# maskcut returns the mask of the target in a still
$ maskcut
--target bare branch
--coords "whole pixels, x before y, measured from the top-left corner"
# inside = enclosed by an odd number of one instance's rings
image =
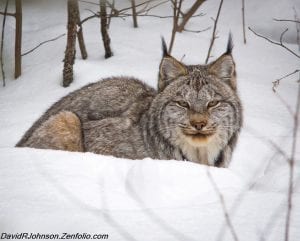
[[[183,31],[195,33],[199,33],[204,32],[211,29],[211,25],[210,27],[208,27],[202,30],[192,30],[184,29]]]
[[[208,167],[207,170],[207,175],[214,189],[218,196],[221,203],[222,208],[225,218],[227,224],[234,240],[237,241],[238,241],[238,238],[232,223],[227,209],[226,206],[225,202],[224,197],[220,191],[210,172]]]
[[[172,31],[171,38],[168,51],[169,53],[169,55],[172,51],[173,46],[175,39],[176,34],[178,26],[178,20],[180,15],[181,9],[182,4],[183,0],[179,0],[179,2],[177,5],[177,0],[171,2],[173,2],[173,27]]]
[[[278,92],[275,92],[275,94],[281,102],[285,107],[291,116],[293,117],[294,115],[293,111],[291,107],[284,99]]]
[[[214,22],[214,26],[211,40],[208,52],[205,63],[207,64],[210,57],[211,52],[214,42],[216,38],[216,30],[218,21],[222,6],[223,2],[223,0],[221,0],[219,6],[217,14],[216,19]]]
[[[277,19],[275,18],[272,20],[282,22],[287,22],[300,23],[300,21],[298,20],[283,19]]]
[[[115,0],[112,0],[112,1],[111,5],[108,1],[107,4],[108,2],[109,6],[111,6],[111,10],[109,16],[111,16],[112,15],[115,8]],[[109,29],[111,21],[111,17],[109,17],[107,23],[107,29]]]
[[[137,12],[137,13],[141,13],[147,10],[148,7],[151,1],[147,1],[149,2],[138,11]]]
[[[288,160],[289,159],[287,154],[286,153],[280,146],[270,139],[269,139],[266,137],[261,135],[260,133],[253,129],[249,127],[244,127],[244,130],[247,131],[255,136],[255,137],[264,142],[274,149],[275,150],[286,160]]]
[[[3,55],[4,39],[4,34],[6,19],[8,6],[9,0],[6,0],[4,12],[4,16],[3,18],[2,25],[1,42],[0,58],[1,62],[1,69],[3,82],[3,86],[4,88],[6,84],[5,79],[5,73],[4,68]]]
[[[144,5],[148,5],[150,3],[148,2],[155,1],[157,0],[149,0],[147,1],[146,1],[142,3],[135,5],[136,9],[137,8]],[[128,8],[124,8],[120,10],[118,10],[114,9],[118,12],[127,12],[125,11],[130,10],[133,8],[131,7],[126,7]],[[110,3],[109,6],[111,7]]]
[[[152,15],[146,14],[142,14],[144,15],[136,15],[138,16],[151,17],[160,18],[164,19],[162,18],[173,18],[173,16],[168,15],[170,16],[164,16],[156,15],[150,14]],[[200,14],[192,16],[193,17],[197,17],[204,16],[203,12],[202,14],[201,12]],[[129,15],[125,15],[127,16],[131,16],[130,13]],[[181,16],[177,17],[180,18],[180,17]]]
[[[163,1],[156,4],[151,7],[150,7],[147,9],[145,8],[137,12],[140,13],[138,14],[145,12],[146,14],[153,9],[170,1],[168,0],[164,1]],[[147,7],[146,5],[145,7]]]
[[[297,42],[299,53],[300,51],[300,23],[296,23],[297,38]],[[294,10],[294,16],[295,20],[300,21],[295,7],[293,8]]]
[[[82,2],[90,4],[99,6],[99,4],[97,3],[92,2],[83,0],[79,0],[79,2]]]
[[[279,85],[281,80],[286,78],[299,72],[300,72],[300,69],[298,69],[294,71],[293,72],[286,75],[280,78],[275,81],[271,82],[273,83],[273,87],[272,88],[275,93],[276,91],[276,89]]]
[[[56,40],[66,35],[67,34],[62,34],[52,39],[47,40],[40,43],[38,45],[32,49],[20,55],[22,56],[22,57],[32,52],[41,46],[49,42],[55,41]]]
[[[280,43],[282,43],[283,38],[284,34],[288,31],[288,28],[287,28],[281,33],[280,38]]]
[[[292,209],[293,194],[294,190],[293,191],[294,185],[294,171],[297,142],[297,135],[299,126],[300,104],[300,74],[299,72],[298,88],[296,106],[295,114],[293,119],[294,121],[293,130],[292,145],[291,156],[289,160],[289,165],[290,169],[289,176],[289,181],[288,198],[288,202],[286,218],[285,233],[285,241],[289,241],[290,230],[290,226]],[[297,13],[295,8],[295,18],[297,21]],[[296,24],[296,29],[299,34],[298,29],[298,24]],[[298,42],[298,47],[300,50],[300,42]]]
[[[178,32],[182,32],[184,29],[184,28],[188,21],[194,14],[198,9],[205,1],[206,0],[196,0],[195,2],[189,10],[185,13],[183,13],[183,18],[180,24],[178,25],[177,30]]]
[[[244,44],[246,44],[246,37],[245,22],[245,0],[242,0],[242,18],[243,28],[243,32]]]
[[[296,107],[296,112],[294,118],[293,138],[291,156],[289,160],[290,169],[289,178],[288,200],[287,214],[286,216],[285,235],[285,241],[289,241],[289,235],[290,223],[292,207],[293,190],[294,182],[294,175],[295,155],[296,151],[297,135],[299,125],[298,118],[299,120],[300,104],[300,84],[298,84],[298,93]]]
[[[95,17],[99,18],[101,16],[98,14],[94,14],[90,16],[83,19],[83,21],[82,19],[80,23],[81,25],[85,22],[93,18],[97,18]]]
[[[175,17],[173,15],[161,16],[162,15],[149,14],[147,13],[155,7],[157,7],[170,1],[171,0],[166,0],[154,6],[153,6],[146,10],[142,11],[138,11],[136,16],[139,17],[150,17],[164,19],[171,18]],[[124,12],[124,9],[120,10],[115,9],[112,4],[109,4],[109,6],[111,9],[111,10],[110,14],[107,14],[107,17],[109,20],[114,17],[118,17],[124,19],[128,17],[132,17],[132,14]],[[100,14],[98,13],[96,13],[89,9],[85,9],[92,12],[92,15],[85,18],[79,22],[82,24],[91,19],[96,18],[100,18]],[[206,14],[200,13],[199,14],[191,16],[191,18],[200,17],[204,16]],[[183,17],[181,16],[177,17],[179,18],[179,19]],[[142,4],[139,4],[135,6],[138,6]],[[125,8],[126,11],[129,8]],[[145,2],[146,3],[150,1]]]
[[[248,28],[249,30],[257,36],[262,38],[275,45],[281,46],[282,47],[292,54],[298,58],[300,58],[300,55],[295,53],[295,52],[282,43],[282,39],[284,34],[286,33],[288,29],[287,29],[281,34],[280,38],[280,42],[276,42],[264,36],[257,33],[249,27]]]
[[[8,13],[4,11],[5,12],[0,12],[0,15],[3,15],[15,17],[15,14],[13,13]]]

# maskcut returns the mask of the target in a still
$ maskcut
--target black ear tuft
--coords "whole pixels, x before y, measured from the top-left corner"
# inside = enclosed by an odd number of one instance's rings
[[[163,57],[165,57],[170,56],[168,52],[166,43],[163,37],[161,36],[162,45]]]
[[[231,55],[233,47],[232,33],[230,32],[229,34],[227,46],[226,53],[224,54],[228,54]]]

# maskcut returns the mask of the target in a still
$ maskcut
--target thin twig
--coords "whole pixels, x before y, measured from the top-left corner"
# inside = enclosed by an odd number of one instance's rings
[[[289,159],[287,154],[286,153],[280,146],[270,139],[266,138],[268,137],[263,136],[257,131],[252,128],[248,127],[244,127],[244,129],[247,133],[247,131],[255,136],[255,137],[264,142],[274,149],[275,150],[286,160],[288,160]]]
[[[139,14],[145,12],[146,14],[153,9],[170,1],[168,0],[164,1],[163,1],[156,4],[152,6],[147,9],[143,8],[145,9],[138,11]]]
[[[291,218],[292,208],[294,181],[294,174],[295,158],[297,143],[297,136],[299,124],[300,104],[300,72],[299,74],[298,87],[297,98],[295,114],[293,117],[294,122],[293,129],[292,145],[291,156],[289,160],[289,165],[290,169],[289,176],[289,181],[288,198],[288,202],[286,218],[285,231],[285,241],[288,241],[290,237],[290,226]],[[295,8],[295,19],[297,19],[297,14]],[[298,47],[300,50],[300,42],[298,42]],[[296,25],[296,29],[298,33],[298,31],[297,24]]]
[[[231,206],[230,211],[229,209],[230,217],[232,218],[238,213],[239,209],[243,203],[249,193],[250,192],[244,191],[240,193]],[[249,185],[249,189],[247,190],[252,190],[259,181],[259,179],[257,175],[258,172],[259,174],[262,170],[262,165],[257,165],[259,166],[256,166],[255,170],[251,171],[252,175],[249,179],[254,181],[250,184]],[[268,160],[264,162],[267,163],[263,171],[264,174],[266,172],[270,165],[270,163],[274,163],[274,159],[278,158],[279,151],[277,149],[268,159]],[[224,238],[225,229],[226,225],[223,225],[221,229],[219,231],[217,236],[216,241],[222,241]],[[272,213],[274,217],[270,218],[270,219],[269,223],[265,226],[264,231],[263,233],[267,234],[271,233],[266,230],[269,230],[271,226],[271,222],[275,222],[273,221],[276,220],[275,213]],[[283,142],[290,137],[288,136],[283,136],[286,138],[279,141]],[[253,137],[261,139],[260,138],[259,136],[255,136]],[[281,209],[278,209],[278,211],[282,211],[282,207]],[[260,241],[263,241],[263,239],[260,239]],[[255,129],[250,128],[253,130]]]
[[[297,40],[297,42],[299,53],[300,51],[300,22],[298,23],[296,23]],[[295,7],[293,7],[294,12],[294,16],[295,20],[300,21],[298,17],[298,15]]]
[[[81,20],[80,24],[82,25],[83,23],[93,18],[97,18],[95,17],[100,18],[100,15],[96,13],[95,13],[92,15],[87,17],[82,20]],[[91,11],[90,9],[89,11]]]
[[[138,11],[136,12],[139,13],[146,11],[151,1],[150,1]]]
[[[88,1],[83,0],[79,0],[79,2],[82,2],[87,3],[92,5],[96,5],[99,6],[99,3],[96,3]]]
[[[179,0],[179,2],[177,5],[177,0],[171,2],[173,2],[173,27],[172,31],[171,38],[169,46],[168,53],[171,54],[173,46],[175,39],[176,34],[178,27],[178,21],[180,14],[182,4],[183,0]]]
[[[298,84],[298,93],[296,107],[296,111],[294,117],[294,123],[292,143],[292,147],[291,156],[289,160],[290,171],[289,176],[289,180],[288,199],[288,203],[286,219],[285,232],[285,241],[289,241],[289,234],[291,217],[292,207],[293,192],[294,180],[294,175],[295,155],[296,151],[297,135],[299,123],[298,123],[300,108],[300,84]]]
[[[146,1],[142,3],[138,4],[135,6],[136,8],[141,6],[149,4],[149,2],[153,1],[154,0],[149,0],[147,1]],[[118,12],[124,12],[128,10],[131,10],[132,7],[126,7],[128,8],[124,8],[120,10],[115,10]]]
[[[112,3],[111,4],[109,3],[111,6],[111,10],[109,15],[112,15],[115,8],[115,0],[112,0]],[[107,23],[107,29],[109,29],[111,21],[111,19],[109,16]]]
[[[275,18],[273,19],[274,21],[287,22],[300,23],[300,21],[298,20],[282,19],[277,19]]]
[[[272,82],[273,84],[272,90],[275,92],[276,92],[276,89],[279,85],[281,80],[286,78],[299,72],[300,72],[300,69],[298,69],[294,71],[293,72],[286,75],[280,78],[275,81]]]
[[[281,102],[285,107],[291,116],[294,117],[294,113],[291,107],[282,97],[278,92],[275,92],[276,95]]]
[[[196,0],[189,10],[185,13],[182,13],[181,11],[182,16],[182,20],[180,24],[178,25],[177,30],[178,32],[182,32],[184,30],[185,26],[189,20],[194,14],[198,9],[205,1],[206,0]]]
[[[66,35],[67,34],[62,34],[52,39],[44,41],[38,44],[37,46],[30,50],[26,52],[21,55],[22,57],[32,52],[38,48],[46,43],[57,40],[58,39]]]
[[[207,64],[210,57],[211,52],[214,42],[216,38],[216,30],[218,21],[222,6],[223,2],[223,0],[221,0],[219,6],[217,14],[216,19],[214,22],[214,26],[212,34],[212,36],[208,52],[205,62]]]
[[[202,30],[192,30],[184,29],[184,31],[189,32],[195,33],[199,33],[204,32],[211,29],[211,25],[210,27],[208,27]]]
[[[282,39],[284,34],[286,33],[288,29],[284,30],[280,37],[280,42],[276,42],[264,36],[257,33],[249,27],[248,28],[249,30],[257,36],[262,38],[273,44],[277,45],[282,47],[292,54],[298,58],[300,58],[300,55],[295,53],[295,52],[282,43]]]
[[[269,219],[269,220],[264,227],[262,231],[266,236],[270,236],[270,234],[272,234],[271,230],[272,226],[274,226],[276,221],[278,221],[278,217],[281,215],[283,215],[284,207],[286,204],[286,200],[282,200],[278,206],[277,207],[273,212]],[[300,176],[299,176],[295,179],[294,183],[298,183],[299,179],[300,181]],[[265,239],[261,238],[260,241],[264,241]],[[271,239],[266,239],[268,240],[270,240]],[[263,237],[266,238],[268,237]]]
[[[0,12],[0,15],[3,15],[15,17],[16,15],[13,13],[5,13],[5,10],[4,12]]]
[[[245,22],[245,0],[242,0],[242,18],[243,28],[243,32],[244,44],[246,44],[246,37]]]
[[[4,39],[4,34],[6,19],[8,6],[9,0],[6,0],[4,12],[4,16],[3,18],[2,25],[1,42],[1,50],[0,57],[1,65],[1,69],[3,82],[3,86],[4,88],[6,84],[5,79],[5,73],[4,68],[3,55]]]
[[[162,16],[160,15],[150,14],[144,13],[146,14],[137,14],[138,17],[147,17],[158,18],[162,19],[173,18],[173,15]],[[111,18],[116,17],[124,19],[128,17],[132,17],[132,14],[126,13],[114,13],[116,12],[109,14],[108,13],[107,18]],[[80,23],[82,24],[91,19],[96,18],[100,18],[100,14],[96,13],[93,14],[83,19]],[[206,14],[201,13],[196,15],[195,15],[190,18],[201,17],[205,15]],[[91,12],[93,11],[89,10],[87,11],[91,11]],[[181,18],[180,15],[179,18]]]
[[[163,16],[151,14],[152,15],[146,14],[142,14],[144,15],[136,15],[139,16],[149,17],[162,18],[173,18],[173,16]],[[193,19],[195,17],[200,17],[205,15],[202,13],[201,13],[193,16],[192,15]],[[132,16],[130,15],[125,15],[128,16]],[[180,16],[177,18],[181,18]]]
[[[225,218],[226,221],[231,233],[234,240],[237,241],[238,241],[238,238],[232,223],[227,209],[226,206],[225,202],[224,197],[220,191],[210,172],[208,166],[207,169],[207,175],[214,189],[218,196],[221,203],[222,208]]]

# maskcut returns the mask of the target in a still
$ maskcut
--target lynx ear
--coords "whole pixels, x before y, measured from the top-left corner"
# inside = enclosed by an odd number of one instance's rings
[[[164,79],[172,80],[173,79],[182,75],[184,75],[188,72],[187,71],[186,67],[182,63],[178,61],[174,58],[170,56],[163,58],[160,65],[160,76]]]
[[[160,64],[159,74],[158,89],[160,91],[161,91],[176,78],[183,75],[187,74],[187,70],[184,64],[183,64],[174,58],[169,54],[167,50],[167,46],[163,38],[162,39],[162,43],[163,57]]]
[[[225,82],[231,86],[235,91],[236,87],[236,79],[235,64],[231,53],[233,47],[231,33],[229,36],[226,52],[215,61],[213,62],[209,65],[209,72],[214,75],[220,80]]]

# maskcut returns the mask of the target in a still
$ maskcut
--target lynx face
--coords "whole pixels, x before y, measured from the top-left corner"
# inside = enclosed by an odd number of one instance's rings
[[[240,121],[236,114],[240,111],[239,99],[231,88],[217,79],[210,76],[197,76],[203,72],[203,66],[191,68],[187,75],[180,78],[175,82],[166,87],[162,94],[166,92],[170,93],[167,101],[162,113],[162,119],[167,127],[166,134],[176,138],[184,137],[192,146],[199,146],[208,145],[210,141],[217,139],[224,139],[224,144],[238,128]]]
[[[159,119],[162,135],[174,145],[179,147],[185,156],[192,161],[199,162],[199,155],[207,159],[208,164],[212,164],[220,152],[228,143],[233,135],[240,130],[242,120],[241,106],[240,101],[236,93],[235,72],[235,67],[231,53],[226,53],[214,62],[208,65],[200,65],[186,66],[167,54],[163,59],[160,68],[159,92],[160,98],[155,99],[160,107]]]

